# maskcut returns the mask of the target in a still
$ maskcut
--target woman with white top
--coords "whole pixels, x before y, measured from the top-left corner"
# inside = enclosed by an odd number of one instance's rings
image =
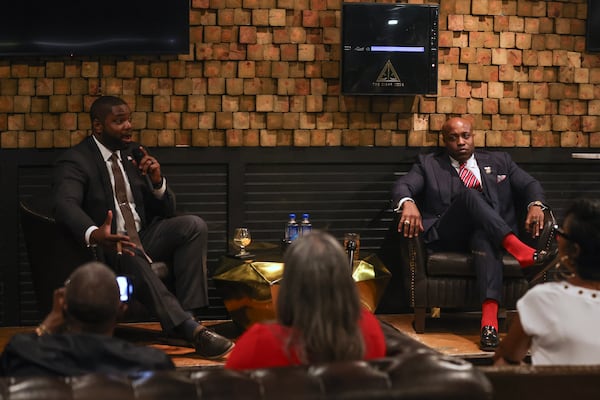
[[[532,365],[573,365],[600,364],[600,341],[597,336],[600,326],[600,199],[577,199],[566,212],[562,229],[556,228],[559,261],[562,267],[567,270],[564,281],[550,282],[534,286],[517,302],[518,315],[513,322],[506,337],[500,344],[494,355],[495,365],[510,364],[520,364],[530,349]]]

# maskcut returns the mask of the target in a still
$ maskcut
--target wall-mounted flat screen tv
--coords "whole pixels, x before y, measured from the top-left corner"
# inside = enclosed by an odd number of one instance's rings
[[[586,51],[591,52],[600,52],[600,0],[588,0],[587,16],[586,31]]]
[[[189,0],[0,0],[0,56],[60,56],[105,55],[177,54],[189,52]]]
[[[343,94],[370,95],[392,95],[437,94],[438,38],[439,5],[387,3],[343,3],[342,8],[342,46],[341,81]]]

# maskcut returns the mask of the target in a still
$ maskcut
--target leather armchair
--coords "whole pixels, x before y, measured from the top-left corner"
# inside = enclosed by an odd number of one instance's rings
[[[56,224],[52,214],[52,202],[50,197],[42,196],[20,201],[20,220],[27,252],[34,290],[37,299],[39,316],[41,318],[45,317],[51,309],[54,290],[62,286],[73,270],[82,264],[94,259],[92,252],[84,246],[78,243],[67,231]]]
[[[64,228],[57,224],[53,217],[53,205],[51,196],[39,196],[20,201],[20,219],[31,272],[32,280],[38,306],[39,319],[42,319],[50,312],[54,290],[62,286],[70,274],[79,266],[86,262],[97,260],[102,260],[102,253],[91,250],[78,241]],[[154,316],[140,303],[135,301],[130,303],[124,319],[128,321],[152,320]],[[162,262],[156,262],[151,265],[154,272],[169,285],[171,276],[167,265]]]
[[[481,307],[475,272],[472,262],[471,254],[464,252],[433,252],[427,248],[422,238],[418,237],[409,239],[396,233],[396,242],[399,246],[401,262],[400,271],[404,287],[403,295],[407,296],[407,302],[414,310],[414,328],[417,333],[424,333],[427,311],[435,308],[450,309],[458,309],[462,311],[478,311]],[[518,299],[528,290],[529,286],[516,259],[507,253],[503,259],[504,266],[503,295],[499,318],[506,318],[506,310],[514,310]],[[556,222],[551,209],[546,209],[545,214],[545,224],[543,233],[538,241],[544,243],[543,248],[550,248],[555,242],[551,231]],[[396,249],[396,258],[399,253]]]

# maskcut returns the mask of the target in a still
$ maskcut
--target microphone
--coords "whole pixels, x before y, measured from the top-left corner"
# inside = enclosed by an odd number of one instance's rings
[[[139,147],[135,147],[137,148],[132,149],[132,154],[135,160],[138,165],[138,167],[140,163],[142,158],[143,158],[144,154]]]
[[[132,151],[132,155],[138,166],[139,167],[141,161],[144,156],[144,154],[140,148],[139,147],[135,147]],[[154,190],[154,186],[148,174],[145,174],[144,177],[150,190],[152,191]]]

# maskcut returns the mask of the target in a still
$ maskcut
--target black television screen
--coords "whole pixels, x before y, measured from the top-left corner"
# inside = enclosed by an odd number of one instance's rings
[[[176,54],[189,52],[189,0],[0,0],[0,55],[6,56],[39,55],[65,56],[94,55]]]
[[[586,27],[586,51],[593,52],[600,52],[600,0],[588,0],[587,22]]]
[[[342,47],[341,78],[343,94],[375,94],[388,95],[437,94],[437,74],[438,56],[437,45],[439,5],[410,4],[344,3],[342,7]]]

